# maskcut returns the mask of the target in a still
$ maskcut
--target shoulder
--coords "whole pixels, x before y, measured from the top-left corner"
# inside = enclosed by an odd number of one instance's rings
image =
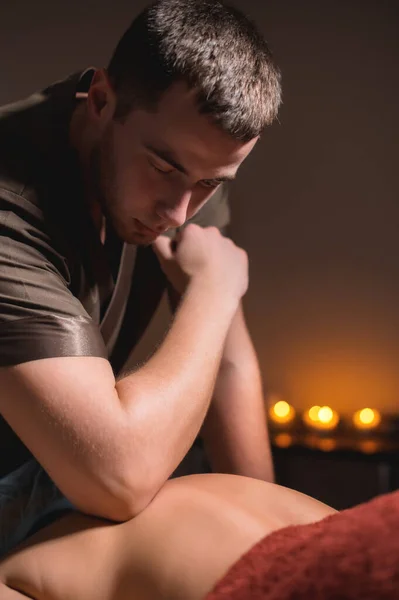
[[[75,102],[75,93],[81,74],[77,73],[62,81],[57,82],[43,90],[36,92],[26,98],[0,107],[0,187],[11,187],[13,192],[20,193],[23,188],[39,180],[43,181],[47,178],[54,179],[54,168],[62,163],[59,156],[69,149],[68,133],[70,120]]]

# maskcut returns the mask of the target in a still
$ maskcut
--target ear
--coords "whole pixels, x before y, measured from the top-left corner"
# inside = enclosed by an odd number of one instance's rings
[[[116,106],[116,95],[107,72],[105,69],[98,69],[94,73],[87,96],[87,107],[91,118],[100,123],[108,123],[113,117]]]

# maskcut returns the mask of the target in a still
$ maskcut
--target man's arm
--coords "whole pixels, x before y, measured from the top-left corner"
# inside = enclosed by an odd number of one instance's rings
[[[205,445],[207,456],[214,472],[237,474],[272,482],[274,478],[274,474],[260,370],[256,354],[245,320],[242,305],[240,304],[228,331],[210,406],[200,433]],[[172,313],[177,310],[181,297],[173,286],[169,284],[168,295]]]
[[[209,412],[201,432],[212,467],[215,471],[237,473],[273,482],[273,469],[260,374],[256,354],[246,326],[241,306],[232,323],[228,334]],[[192,220],[203,227],[213,226],[218,228],[225,236],[229,218],[228,190],[225,184],[218,189],[210,200]],[[172,312],[177,309],[181,297],[178,290],[184,289],[184,283],[174,265],[166,265],[164,271],[169,281],[168,294]]]
[[[255,351],[245,321],[241,304],[231,324],[227,337],[210,407],[201,432],[213,471],[237,474],[273,482],[274,476],[260,371]]]
[[[0,369],[0,412],[70,501],[81,511],[120,521],[131,518],[148,504],[179,463],[197,435],[208,408],[227,332],[247,285],[247,261],[245,253],[226,240],[215,230],[207,232],[191,224],[185,231],[175,257],[190,280],[172,327],[162,345],[144,367],[116,382],[108,361],[102,358],[77,356],[42,359]],[[167,248],[158,247],[158,254],[168,260]],[[214,316],[209,320],[209,305]]]

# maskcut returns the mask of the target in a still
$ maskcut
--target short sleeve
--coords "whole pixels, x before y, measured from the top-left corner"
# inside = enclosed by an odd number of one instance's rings
[[[56,248],[56,244],[43,224],[45,220],[40,210],[24,198],[7,190],[0,190],[0,366],[9,366],[44,358],[68,356],[91,356],[106,357],[107,353],[97,324],[93,322],[81,303],[71,292],[68,286],[70,282],[70,272],[65,258]]]

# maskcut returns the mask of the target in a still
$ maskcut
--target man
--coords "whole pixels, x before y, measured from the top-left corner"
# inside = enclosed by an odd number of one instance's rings
[[[89,69],[3,110],[0,125],[0,190],[2,237],[0,253],[0,405],[1,421],[0,522],[4,551],[59,514],[74,507],[87,513],[118,521],[130,519],[147,506],[184,457],[200,430],[214,469],[271,480],[272,473],[259,371],[239,301],[247,289],[247,261],[245,253],[219,232],[229,221],[225,196],[218,188],[235,177],[241,163],[253,149],[264,126],[274,120],[280,100],[279,74],[264,40],[239,12],[213,0],[161,0],[144,11],[133,23],[119,43],[107,69]],[[114,380],[146,325],[167,280],[181,297],[174,321],[162,345],[143,368]]]

